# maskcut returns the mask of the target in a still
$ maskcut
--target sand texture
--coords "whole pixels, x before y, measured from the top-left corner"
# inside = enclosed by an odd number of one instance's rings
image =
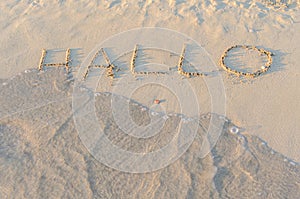
[[[0,130],[0,189],[1,198],[298,198],[300,194],[300,178],[299,165],[267,146],[265,142],[256,136],[250,135],[245,132],[238,134],[232,134],[229,129],[235,124],[226,119],[221,136],[211,152],[204,159],[199,156],[202,140],[208,126],[211,114],[199,117],[200,127],[197,132],[196,138],[186,153],[178,160],[166,168],[151,173],[137,174],[121,172],[105,166],[92,157],[80,140],[74,124],[71,99],[73,86],[72,76],[67,76],[63,68],[55,69],[51,68],[44,72],[39,72],[33,69],[9,81],[7,85],[1,85],[0,94],[1,109]],[[143,142],[122,133],[115,124],[110,113],[110,93],[98,93],[95,103],[99,122],[108,126],[106,134],[113,143],[119,145],[127,150],[148,152],[167,143],[181,118],[175,115],[169,117],[166,124],[159,135]],[[142,111],[142,105],[130,100],[130,109],[133,120],[140,125],[146,124],[149,120],[149,111]],[[8,101],[6,93],[13,94]],[[31,104],[22,103],[24,98]]]
[[[2,0],[0,6],[0,198],[177,198],[287,198],[300,199],[300,124],[299,60],[300,50],[300,0],[167,0],[96,0],[92,1],[64,0],[47,1],[43,0]],[[186,122],[197,126],[194,140],[183,155],[169,166],[147,173],[127,173],[107,166],[99,161],[101,145],[98,134],[85,135],[82,131],[88,132],[92,125],[83,125],[79,131],[77,116],[83,116],[87,118],[102,126],[104,134],[112,144],[132,153],[149,154],[164,147],[175,137],[177,129]],[[131,45],[128,38],[122,38],[106,46],[96,54],[91,53],[99,44],[126,32],[146,27],[173,31],[193,39],[198,45],[181,42],[173,34],[154,38],[156,34],[146,34],[135,38],[138,42]],[[112,109],[125,110],[122,102],[129,103],[129,116],[135,124],[141,127],[147,126],[152,120],[163,121],[163,128],[151,137],[137,138],[124,132],[124,128],[132,128],[126,121],[127,116],[120,114],[122,128],[112,113]],[[85,102],[74,108],[74,100],[81,92],[91,94],[86,98],[94,100],[95,115],[91,115]],[[74,86],[83,76],[86,71],[85,84],[99,82],[95,90],[87,90],[81,87],[74,99]],[[185,105],[187,109],[196,111],[197,107],[192,99],[195,94],[200,114],[183,115],[181,104]],[[167,154],[156,162],[142,162],[142,167],[147,165],[149,171],[163,161],[171,159]],[[156,84],[165,78],[170,87],[181,89],[182,98],[171,90]],[[209,126],[221,124],[219,138],[209,134]],[[150,38],[164,48],[144,45],[143,41]],[[132,93],[127,92],[131,87],[148,81],[154,84],[141,86]],[[121,156],[116,163],[126,167],[131,160]],[[214,107],[225,108],[224,114],[219,115],[211,113]],[[108,150],[108,160],[114,160],[119,156]],[[130,43],[130,49],[119,54],[118,47],[126,49],[126,43]],[[208,85],[219,77],[216,88]],[[174,146],[170,152],[179,152],[182,148]],[[91,151],[86,138],[94,144]],[[90,63],[93,67],[84,64],[90,56]],[[204,153],[202,149],[211,148],[210,153]],[[212,103],[213,99],[220,99],[221,103]],[[159,104],[152,102],[159,98]],[[111,104],[113,98],[117,103]]]
[[[218,65],[224,51],[233,45],[246,45],[255,46],[274,53],[271,66],[267,72],[254,79],[245,79],[231,75],[219,66],[219,70],[213,71],[206,71],[200,68],[200,72],[222,75],[226,92],[226,115],[239,125],[247,128],[249,134],[256,135],[264,139],[273,148],[299,162],[300,158],[299,152],[300,132],[298,121],[300,111],[299,106],[299,53],[300,23],[299,0],[214,0],[192,1],[173,0],[165,1],[154,0],[144,1],[117,0],[111,1],[92,1],[84,2],[72,0],[66,1],[60,0],[54,1],[34,0],[26,1],[1,1],[0,6],[0,26],[1,32],[0,45],[0,80],[10,78],[31,67],[38,67],[41,57],[41,49],[46,49],[49,53],[45,58],[46,63],[60,63],[65,62],[67,49],[71,48],[71,63],[70,67],[74,72],[93,48],[101,42],[114,35],[133,28],[148,27],[158,27],[171,29],[187,35],[196,40],[209,54],[214,63]],[[259,70],[266,60],[258,56],[256,52],[245,54],[237,54],[240,52],[232,51],[224,62],[233,70],[249,73]],[[209,113],[209,101],[205,101],[203,108]],[[24,101],[28,107],[35,107],[35,99],[32,103]],[[138,64],[139,60],[136,60],[136,72],[141,71]],[[193,60],[192,56],[187,52],[186,57]],[[151,67],[149,71],[161,70],[162,68],[155,69]],[[192,85],[200,84],[197,79]],[[188,71],[183,64],[183,70]],[[201,84],[197,90],[201,89]],[[4,102],[1,106],[6,106]]]

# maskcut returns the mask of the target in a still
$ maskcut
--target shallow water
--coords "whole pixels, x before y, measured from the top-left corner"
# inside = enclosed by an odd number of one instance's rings
[[[22,74],[12,80],[4,80],[8,85],[0,85],[0,198],[7,198],[298,198],[300,194],[300,179],[299,164],[294,163],[287,158],[269,148],[265,142],[259,138],[239,132],[234,134],[229,131],[235,124],[223,116],[211,122],[223,121],[222,131],[216,145],[211,146],[212,150],[204,157],[200,154],[211,120],[216,115],[210,114],[196,118],[199,126],[194,140],[186,152],[177,160],[168,166],[153,172],[143,173],[127,173],[106,166],[98,161],[96,157],[91,155],[81,140],[76,128],[73,117],[72,102],[73,81],[66,76],[64,70],[59,68],[40,73],[36,71]],[[105,126],[105,134],[112,143],[121,147],[126,150],[142,153],[147,153],[157,150],[169,142],[182,119],[179,115],[155,115],[167,121],[158,134],[146,139],[138,139],[124,133],[115,122],[111,112],[110,102],[112,94],[99,93],[95,99],[95,108],[98,122]],[[153,116],[149,115],[148,109],[137,102],[129,100],[130,115],[135,123],[141,126],[147,125]],[[215,139],[208,136],[209,143],[214,143],[209,139]],[[119,100],[128,100],[120,96]]]

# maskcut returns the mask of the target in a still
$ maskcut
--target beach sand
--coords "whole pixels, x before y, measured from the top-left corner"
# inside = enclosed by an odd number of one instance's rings
[[[154,0],[133,2],[126,0],[85,2],[75,1],[56,1],[31,0],[27,1],[0,1],[0,70],[0,198],[214,198],[300,198],[299,190],[300,132],[298,118],[300,118],[299,66],[298,57],[300,53],[300,1],[294,1],[252,0],[228,1],[224,0],[186,1],[173,0],[167,1]],[[225,121],[220,138],[204,158],[200,152],[210,119],[206,114],[212,111],[211,97],[204,78],[200,77],[190,78],[174,76],[177,82],[189,81],[199,100],[200,114],[196,116],[199,126],[195,139],[186,153],[169,166],[150,173],[136,174],[122,172],[106,166],[98,161],[88,150],[81,139],[75,122],[72,102],[73,88],[80,66],[95,46],[113,35],[138,27],[154,27],[171,29],[191,37],[203,47],[217,67],[215,71],[204,71],[209,73],[208,80],[217,75],[221,75],[226,95],[226,113],[219,116]],[[159,148],[167,143],[174,136],[173,132],[180,123],[180,100],[166,88],[155,85],[146,86],[137,90],[128,98],[119,98],[130,102],[130,116],[135,123],[142,126],[148,124],[151,118],[151,110],[159,112],[165,111],[168,116],[164,127],[159,134],[143,143],[123,133],[112,117],[109,101],[112,93],[106,91],[112,88],[111,81],[104,77],[94,92],[98,92],[95,103],[99,123],[108,127],[106,134],[111,141],[127,150],[145,153]],[[225,50],[234,45],[252,45],[273,52],[273,63],[267,72],[255,78],[238,77],[227,72],[219,65],[220,59]],[[235,70],[256,71],[266,60],[255,52],[247,52],[236,50],[225,62]],[[164,52],[141,50],[147,62],[162,63],[172,68],[150,66],[136,70],[172,71],[178,62],[179,57]],[[50,51],[45,61],[49,63],[64,62],[66,50],[71,48],[71,73],[67,74],[64,68],[45,67],[45,71],[38,71],[42,47]],[[131,53],[114,62],[120,63],[127,75],[129,72]],[[232,126],[237,126],[240,132],[236,134],[229,133]],[[153,99],[163,99],[162,103],[158,106],[153,105]],[[193,51],[186,53],[187,59],[193,59]],[[137,66],[146,61],[137,59]],[[147,77],[136,76],[136,81]],[[195,70],[204,70],[196,66]]]
[[[292,161],[287,157],[273,150],[262,139],[242,131],[243,127],[238,127],[242,132],[237,134],[231,133],[230,129],[236,125],[227,119],[220,116],[220,120],[225,121],[221,135],[216,145],[212,147],[212,151],[203,158],[199,152],[208,128],[212,115],[203,115],[198,118],[200,127],[191,146],[178,160],[166,167],[153,172],[138,174],[122,172],[108,167],[96,160],[88,151],[82,142],[74,124],[71,95],[74,81],[71,76],[67,77],[64,68],[50,69],[42,73],[35,70],[22,74],[1,88],[1,104],[5,100],[6,107],[1,106],[0,134],[1,154],[1,178],[0,182],[1,192],[1,198],[165,198],[296,198],[300,195],[299,188],[300,179],[299,164]],[[111,111],[111,93],[98,93],[95,99],[95,105],[99,122],[110,127],[105,133],[112,143],[134,152],[148,152],[159,148],[168,143],[181,119],[179,116],[171,115],[167,118],[167,123],[158,135],[143,141],[122,133],[114,121]],[[139,124],[143,125],[149,122],[149,111],[143,110],[141,104],[130,100],[131,117]],[[22,107],[27,105],[22,103],[23,98],[35,102],[35,106],[18,111]],[[5,93],[14,91],[14,97],[7,101]]]

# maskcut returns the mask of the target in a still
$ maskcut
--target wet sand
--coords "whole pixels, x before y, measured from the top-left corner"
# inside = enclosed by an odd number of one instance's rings
[[[219,118],[225,121],[221,135],[216,145],[212,147],[212,152],[203,158],[199,154],[212,114],[199,116],[199,128],[194,141],[186,152],[176,161],[167,167],[151,173],[135,174],[123,172],[110,168],[99,162],[92,156],[81,142],[73,120],[72,101],[73,81],[71,76],[67,76],[63,68],[55,69],[51,68],[44,72],[34,70],[24,73],[12,80],[5,81],[8,85],[0,85],[0,101],[2,105],[0,111],[1,115],[0,120],[0,187],[1,198],[147,198],[296,198],[300,196],[300,180],[299,164],[272,149],[261,139],[256,136],[243,132],[243,127],[238,127],[239,133],[235,134],[231,132],[235,123],[224,117]],[[126,150],[149,152],[155,150],[168,142],[174,129],[179,124],[181,117],[174,115],[168,117],[166,124],[159,135],[148,142],[144,142],[121,133],[110,114],[110,93],[99,93],[96,97],[95,104],[99,122],[109,126],[106,135],[114,144],[118,144],[122,147],[127,146]],[[143,125],[149,123],[149,113],[137,102],[130,100],[131,115],[136,124]],[[125,143],[135,143],[130,145]]]

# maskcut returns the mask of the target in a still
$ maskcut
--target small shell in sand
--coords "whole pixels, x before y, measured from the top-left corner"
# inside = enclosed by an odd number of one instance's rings
[[[160,104],[160,100],[156,99],[154,101],[155,104]]]
[[[229,127],[231,128],[229,129],[232,134],[238,134],[239,132],[239,128],[235,126],[231,126],[233,127]]]

